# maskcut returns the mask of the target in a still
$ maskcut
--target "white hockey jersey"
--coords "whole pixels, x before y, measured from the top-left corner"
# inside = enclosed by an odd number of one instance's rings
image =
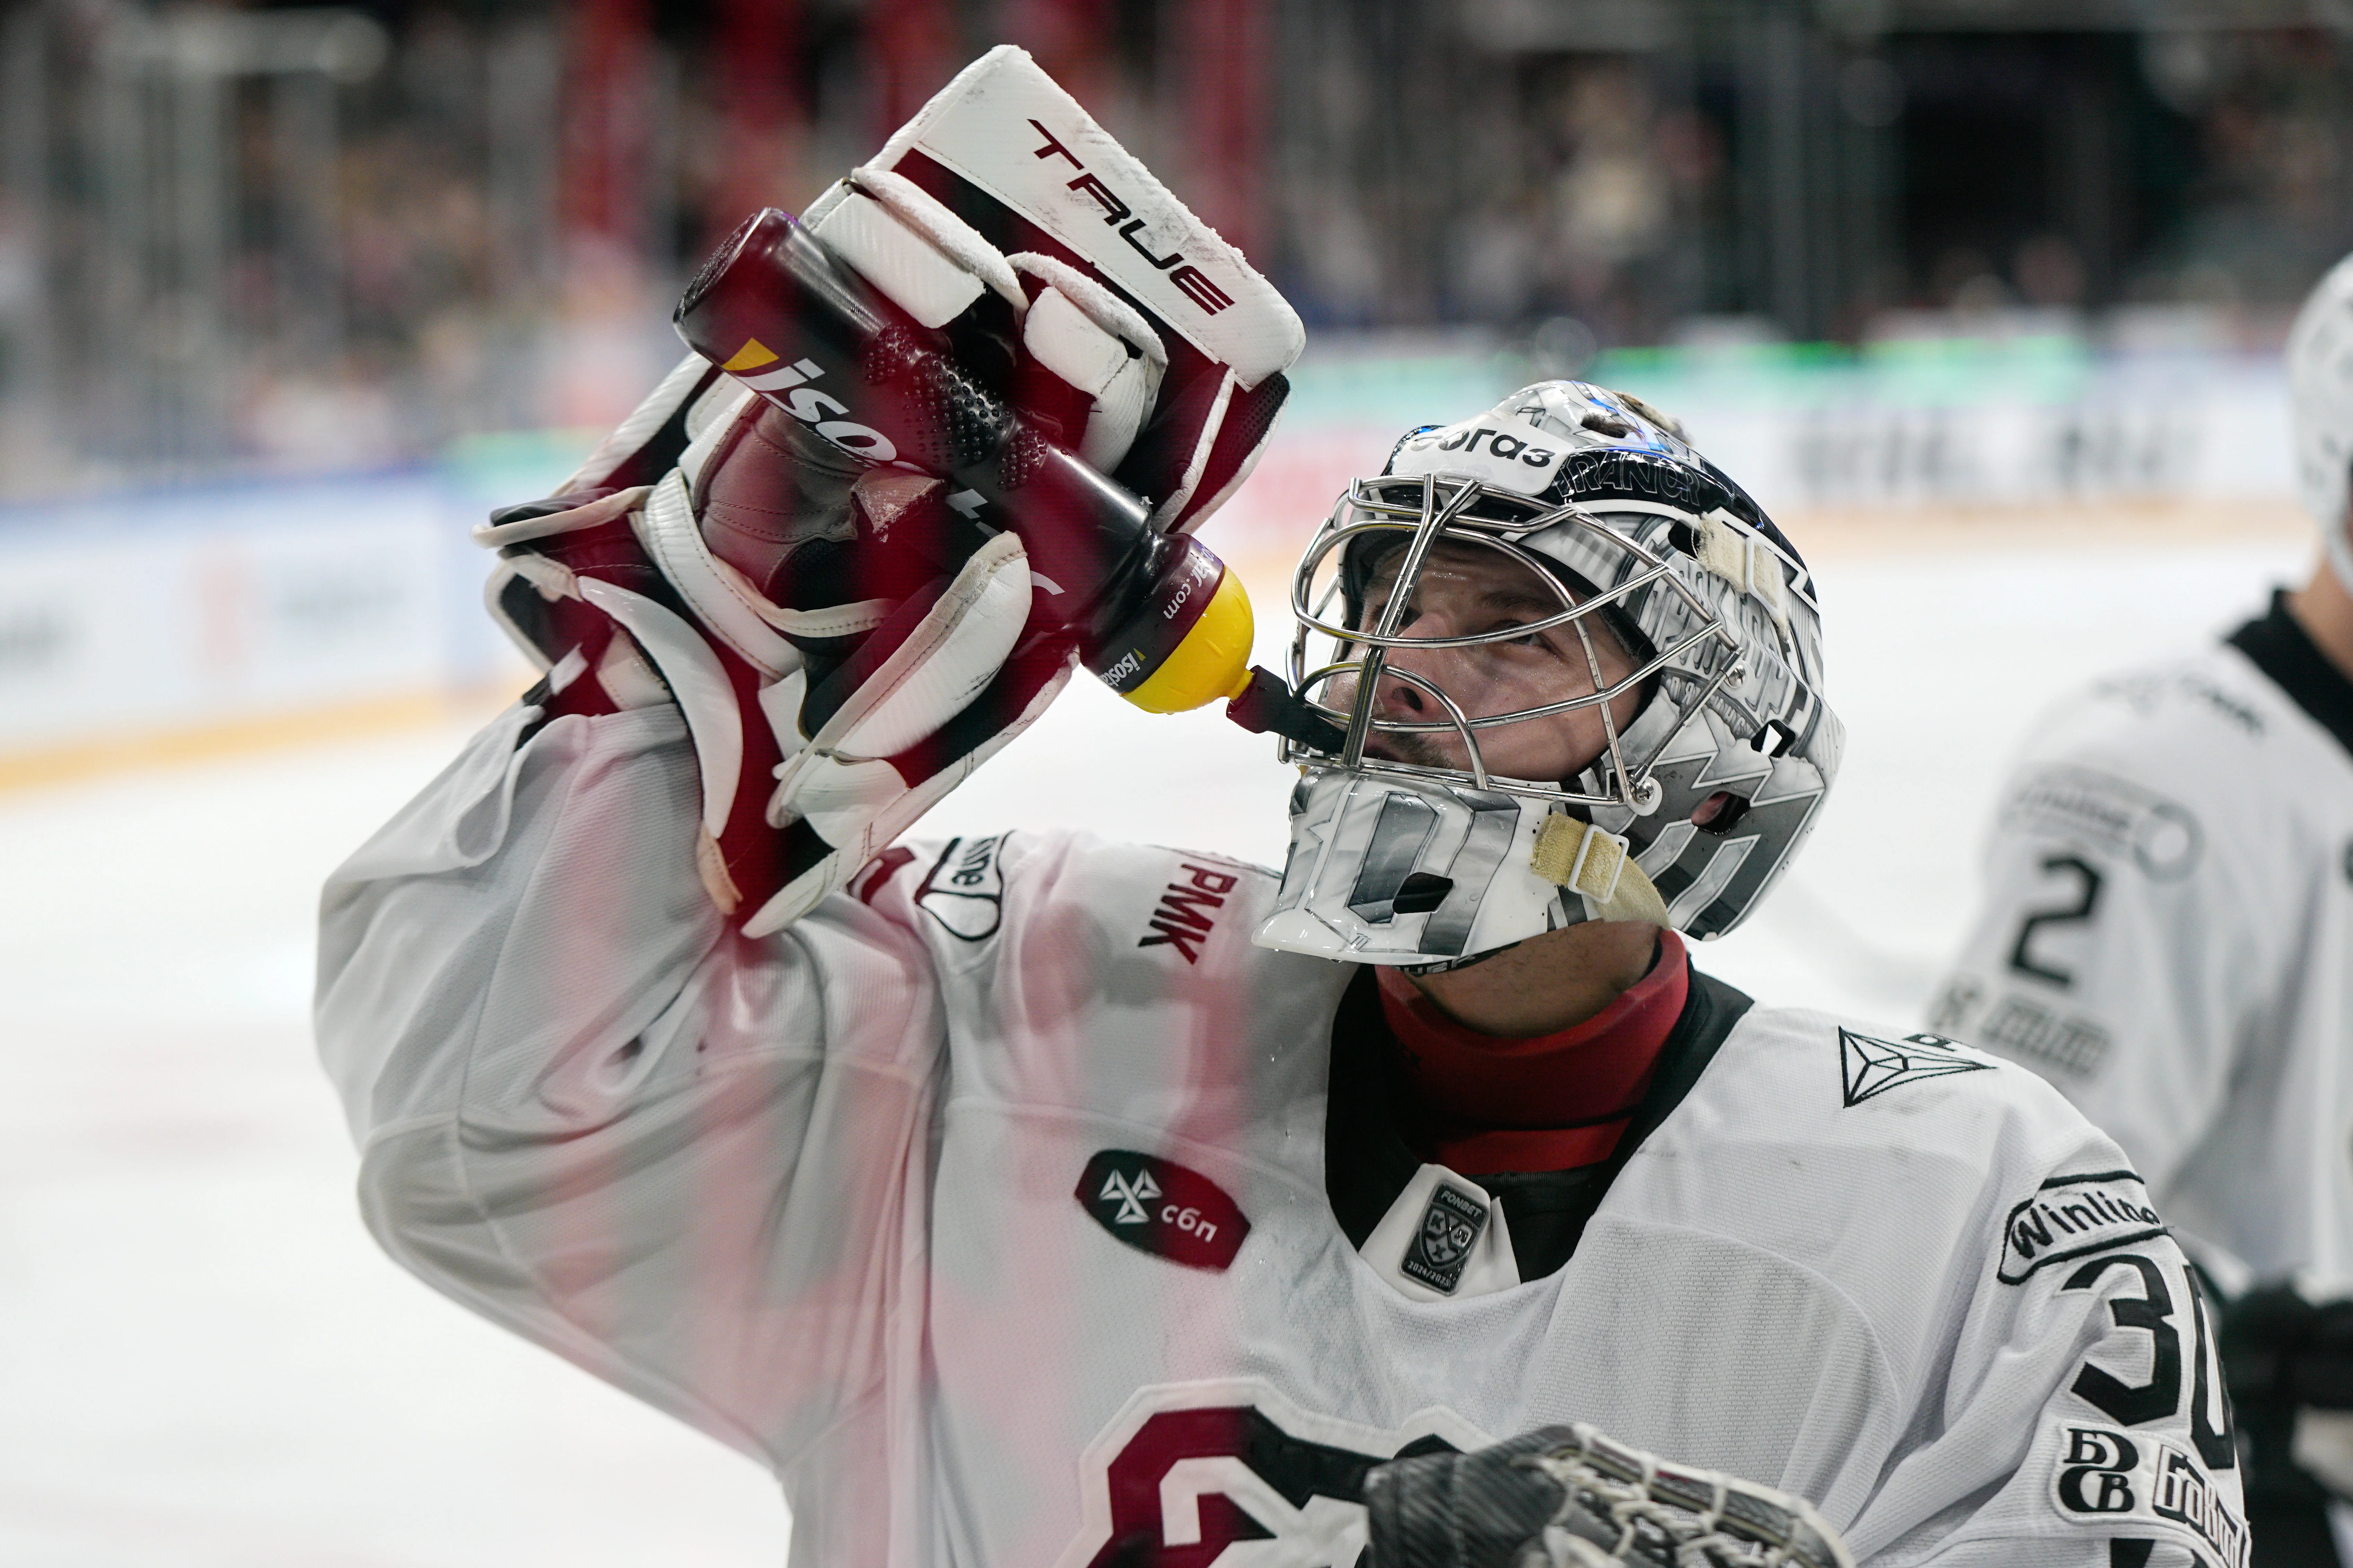
[[[2327,664],[2277,604],[2226,645],[2099,683],[2043,716],[2006,789],[1985,855],[1986,902],[1932,1014],[1932,1026],[2034,1068],[2120,1142],[2169,1220],[2265,1278],[2302,1268],[2318,1294],[2353,1289],[2353,685]]]
[[[1810,1013],[1728,1008],[1733,1022],[1627,1154],[1563,1268],[1521,1280],[1502,1212],[1478,1183],[1433,1166],[1397,1173],[1390,1212],[1354,1244],[1327,1196],[1327,1097],[1356,969],[1250,945],[1273,877],[1203,855],[1029,834],[892,852],[807,920],[757,942],[727,932],[693,871],[694,763],[672,710],[551,722],[518,747],[533,710],[511,711],[335,876],[324,898],[318,1028],[363,1151],[364,1213],[396,1258],[454,1298],[758,1458],[780,1477],[795,1518],[793,1562],[813,1568],[1352,1568],[1366,1540],[1360,1479],[1384,1458],[1583,1419],[1631,1444],[1803,1494],[1873,1563],[2243,1566],[2247,1538],[2209,1329],[2185,1263],[2115,1147],[2037,1078],[1936,1037],[1874,1035]]]

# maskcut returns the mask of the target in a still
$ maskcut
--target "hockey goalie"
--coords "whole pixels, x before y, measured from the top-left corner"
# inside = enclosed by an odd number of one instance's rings
[[[396,1258],[451,1297],[754,1457],[780,1479],[805,1568],[1310,1568],[1738,1563],[2242,1568],[2247,1550],[2230,1420],[2196,1280],[2117,1148],[2033,1076],[1954,1042],[1757,1005],[1691,962],[1757,905],[1809,832],[1840,763],[1812,581],[1797,548],[1662,413],[1599,386],[1551,381],[1412,432],[1302,532],[1290,668],[1232,692],[1297,773],[1286,867],[1048,832],[900,843],[925,808],[1029,726],[1080,667],[1124,679],[1063,546],[1071,511],[1036,502],[1047,472],[1139,525],[1157,563],[1250,471],[1302,338],[1281,299],[1017,53],[995,52],[777,239],[868,322],[857,374],[762,336],[687,362],[557,495],[500,514],[491,606],[547,673],[332,879],[323,901],[318,1034],[360,1144],[365,1220]],[[912,364],[938,418],[916,435],[861,408]],[[1215,577],[1173,575],[1168,615]]]

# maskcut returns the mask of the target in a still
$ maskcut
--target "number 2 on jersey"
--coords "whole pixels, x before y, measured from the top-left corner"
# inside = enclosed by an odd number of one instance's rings
[[[2095,911],[2103,886],[2102,874],[2084,859],[2072,854],[2048,856],[2041,864],[2044,872],[2072,872],[2078,879],[2078,894],[2073,903],[2029,912],[2022,921],[2009,959],[2011,969],[2064,988],[2072,987],[2073,972],[2037,961],[2029,949],[2042,926],[2088,921]]]

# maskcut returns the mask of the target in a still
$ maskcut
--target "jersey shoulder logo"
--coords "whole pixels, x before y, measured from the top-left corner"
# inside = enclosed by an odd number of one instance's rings
[[[1136,1249],[1187,1266],[1221,1271],[1230,1265],[1251,1227],[1237,1204],[1209,1178],[1173,1162],[1140,1152],[1112,1149],[1098,1152],[1090,1159],[1073,1193],[1079,1203],[1107,1233]]]
[[[2003,1283],[2016,1286],[2042,1267],[2168,1234],[2168,1229],[2149,1203],[2143,1181],[2131,1170],[2053,1176],[2012,1207],[2005,1220],[2001,1257],[1996,1276]]]
[[[1851,1108],[1910,1083],[1952,1074],[1989,1069],[1994,1064],[1965,1054],[1959,1042],[1929,1034],[1910,1034],[1899,1041],[1884,1040],[1840,1028],[1844,1106]]]
[[[1001,923],[1003,882],[997,854],[1008,836],[1001,834],[979,839],[952,839],[925,877],[914,901],[950,932],[964,941],[977,942],[995,935]]]
[[[1447,1408],[1426,1409],[1385,1430],[1305,1411],[1260,1379],[1250,1378],[1141,1387],[1081,1458],[1082,1527],[1055,1568],[1204,1568],[1219,1561],[1306,1568],[1355,1568],[1368,1544],[1362,1482],[1370,1468],[1397,1458],[1485,1447],[1493,1440]]]

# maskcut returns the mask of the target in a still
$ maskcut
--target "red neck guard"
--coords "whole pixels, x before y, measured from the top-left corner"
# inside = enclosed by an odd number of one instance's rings
[[[1456,1024],[1393,968],[1381,968],[1377,977],[1382,1011],[1399,1045],[1397,1089],[1403,1132],[1419,1154],[1466,1175],[1573,1169],[1609,1158],[1648,1087],[1658,1054],[1683,1009],[1689,988],[1688,953],[1676,932],[1662,930],[1651,972],[1593,1017],[1556,1034],[1518,1041],[1481,1034]]]

